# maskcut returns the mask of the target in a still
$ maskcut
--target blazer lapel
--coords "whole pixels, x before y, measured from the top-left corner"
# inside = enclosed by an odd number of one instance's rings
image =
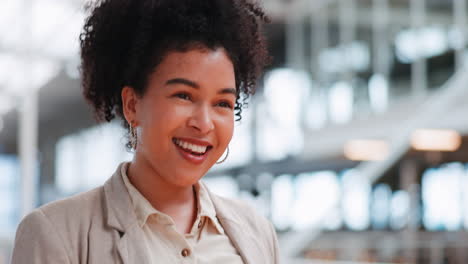
[[[262,251],[255,242],[255,238],[251,234],[249,231],[244,228],[238,223],[234,222],[229,219],[221,217],[217,217],[223,227],[226,233],[243,260],[244,264],[251,264],[262,263],[262,259],[259,255]]]
[[[150,260],[149,260],[145,250],[144,246],[141,241],[143,236],[142,231],[136,223],[130,228],[124,234],[120,240],[117,245],[117,250],[122,260],[122,264],[130,264],[137,263],[146,264],[150,264]]]
[[[141,229],[138,225],[137,219],[132,205],[131,200],[122,178],[121,171],[124,167],[124,164],[122,163],[112,177],[104,184],[105,200],[106,216],[107,224],[117,230],[115,231],[121,235],[117,239],[117,251],[124,264],[134,264],[132,263],[150,264],[145,252],[145,247],[142,241],[143,234]]]
[[[236,213],[228,209],[230,207],[224,205],[222,200],[212,193],[207,189],[215,208],[217,217],[222,227],[224,228],[225,232],[242,258],[245,264],[254,264],[261,263],[265,260],[262,255],[262,250],[256,242],[258,240],[253,236],[248,224],[243,222],[243,219]]]

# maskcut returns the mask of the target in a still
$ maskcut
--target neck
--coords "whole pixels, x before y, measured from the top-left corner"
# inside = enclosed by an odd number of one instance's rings
[[[128,177],[130,181],[135,187],[151,204],[154,208],[174,218],[187,217],[192,218],[193,215],[196,215],[196,199],[194,193],[193,185],[187,186],[177,186],[168,182],[156,172],[149,163],[137,159],[135,154],[134,160],[129,165],[127,172]]]

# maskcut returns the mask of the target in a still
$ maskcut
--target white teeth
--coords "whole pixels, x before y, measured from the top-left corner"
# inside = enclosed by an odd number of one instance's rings
[[[177,145],[185,149],[189,150],[193,152],[202,154],[206,152],[207,148],[207,146],[202,146],[196,145],[186,142],[179,140],[181,139],[176,139],[175,142]]]

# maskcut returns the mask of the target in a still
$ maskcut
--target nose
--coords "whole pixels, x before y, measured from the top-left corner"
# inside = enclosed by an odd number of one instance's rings
[[[204,104],[199,104],[194,110],[188,121],[188,125],[203,134],[207,134],[208,133],[214,129],[214,124],[212,114],[210,111],[210,107]]]

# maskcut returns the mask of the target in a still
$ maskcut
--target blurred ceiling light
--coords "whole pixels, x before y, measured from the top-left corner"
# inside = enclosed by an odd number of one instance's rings
[[[311,82],[309,74],[304,71],[300,71],[288,68],[279,68],[268,72],[265,77],[264,89],[262,101],[258,106],[257,114],[261,122],[259,122],[257,132],[259,136],[259,140],[257,141],[259,158],[263,160],[279,160],[291,155],[295,155],[301,152],[303,147],[302,112],[303,108],[307,102],[308,96],[311,89]],[[289,92],[284,92],[286,87]],[[283,140],[276,140],[279,138]]]
[[[432,26],[424,28],[404,30],[398,33],[395,39],[396,53],[398,59],[404,63],[410,63],[421,58],[428,58],[440,55],[447,51],[449,47],[449,43],[447,30],[440,26]]]
[[[387,79],[381,74],[374,74],[369,80],[368,88],[369,90],[369,96],[372,109],[378,113],[382,113],[387,110],[388,102],[388,89],[389,91]]]
[[[347,159],[358,161],[380,161],[386,159],[389,153],[389,145],[386,141],[380,140],[370,140],[365,139],[361,140],[352,140],[346,143],[344,147],[344,154]]]
[[[0,85],[5,88],[2,91],[10,96],[20,96],[26,93],[32,89],[39,89],[56,76],[60,68],[58,62],[46,59],[27,59],[24,57],[7,53],[0,53]]]
[[[338,124],[343,124],[348,122],[352,119],[353,111],[353,101],[354,103],[353,87],[347,82],[337,82],[330,88],[329,97],[330,116],[332,121]]]
[[[314,94],[309,95],[309,102],[306,106],[306,119],[305,121],[308,128],[314,130],[318,130],[322,128],[326,125],[327,119],[327,104],[325,99],[326,95],[321,91]],[[321,89],[318,86],[315,90]]]
[[[319,54],[319,62],[320,68],[329,73],[340,73],[349,71],[353,71],[362,72],[368,69],[370,65],[370,49],[367,43],[358,41],[355,41],[346,45],[342,45],[326,49]]]
[[[2,51],[13,52],[16,54],[26,53],[29,49],[36,57],[53,57],[60,60],[76,56],[79,46],[78,36],[85,20],[85,15],[80,5],[71,1],[55,0],[36,0],[28,4],[30,15],[25,13],[25,5],[24,1],[0,1],[0,44]],[[16,19],[23,16],[19,24]]]
[[[0,40],[0,44],[2,48],[16,44],[14,47],[19,48],[17,47],[22,45],[19,41],[21,37],[21,29],[22,23],[18,23],[18,19],[21,15],[23,11],[22,9],[23,1],[0,1],[0,29],[1,35]]]
[[[65,59],[76,56],[79,46],[78,36],[80,32],[85,19],[84,14],[77,5],[70,1],[54,0],[36,0],[33,6],[32,29],[33,40],[32,49],[48,56]]]
[[[10,25],[3,24],[9,21],[10,21],[15,18],[14,14],[21,12],[21,1],[1,1],[0,4],[0,23],[0,29],[8,28]]]
[[[456,151],[460,146],[462,142],[462,138],[460,134],[456,131],[452,130],[430,129],[421,129],[414,131],[411,137],[411,145],[414,149],[422,151]]]
[[[309,75],[307,72],[286,68],[281,68],[270,71],[265,78],[264,92],[266,101],[270,107],[269,111],[271,111],[276,120],[281,124],[289,127],[294,126],[299,126],[301,121],[300,118],[301,116],[302,104],[306,103],[304,98],[306,98],[311,88],[311,80]],[[285,88],[286,86],[289,92],[285,93]],[[288,107],[277,107],[281,105]]]

